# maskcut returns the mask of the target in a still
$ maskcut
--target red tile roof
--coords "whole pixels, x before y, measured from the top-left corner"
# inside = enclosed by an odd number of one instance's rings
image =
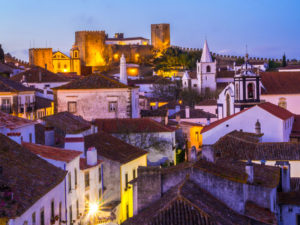
[[[97,160],[97,164],[92,166],[87,164],[87,159],[85,158],[80,158],[80,170],[84,170],[92,168],[98,166],[100,164],[101,164],[102,161],[101,160]]]
[[[0,76],[0,92],[15,92],[30,91],[34,93],[35,89],[28,87],[25,86],[20,83],[4,77],[2,76]]]
[[[270,95],[283,94],[299,94],[300,92],[300,72],[264,72],[260,74],[262,84],[266,88],[262,90],[262,94]]]
[[[10,115],[6,113],[0,111],[0,127],[5,127],[9,129],[14,129],[30,125],[33,125],[37,123],[33,121],[32,121],[22,118],[15,116]]]
[[[117,138],[116,138],[111,135],[107,133],[99,131],[98,133],[90,135],[84,137],[85,146],[85,150],[91,147],[95,147],[97,150],[97,154],[113,161],[116,161],[122,164],[125,164],[146,154],[147,154],[147,151],[145,151],[136,147],[126,143]]]
[[[265,103],[258,104],[257,106],[265,110],[271,114],[283,120],[289,119],[290,117],[294,116],[294,114],[287,110],[283,108],[268,102],[263,102]]]
[[[174,115],[169,116],[170,119],[176,119],[177,114],[178,115],[183,119],[190,119],[205,118],[216,118],[216,115],[209,112],[204,111],[201,109],[196,109],[190,108],[190,116],[188,117],[186,117],[186,110],[184,109],[182,109],[176,113],[172,114]]]
[[[205,100],[204,100],[197,104],[198,107],[198,105],[201,106],[217,106],[217,100],[215,99],[207,99]]]
[[[294,118],[293,126],[292,131],[290,136],[293,137],[300,137],[300,115],[295,115]]]
[[[137,118],[135,119],[97,119],[96,118],[95,123],[98,127],[98,131],[103,131],[109,133],[140,133],[164,132],[172,132],[174,131],[165,126],[151,119],[147,118]]]
[[[209,125],[204,127],[201,133],[204,133],[219,125],[240,114],[252,108],[257,106],[263,109],[273,115],[283,120],[285,120],[293,116],[294,116],[294,114],[287,110],[281,107],[280,107],[268,102],[263,102],[265,103],[262,103],[247,109],[245,109],[239,112],[229,116],[216,121],[215,121]]]
[[[82,152],[73,150],[68,150],[54,147],[36,144],[24,142],[21,145],[33,153],[45,158],[61,161],[69,163],[70,162],[74,159],[82,154]]]

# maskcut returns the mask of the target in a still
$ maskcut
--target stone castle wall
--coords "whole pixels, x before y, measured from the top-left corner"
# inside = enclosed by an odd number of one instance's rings
[[[170,47],[170,24],[151,24],[151,43],[155,49],[162,50],[166,48]]]
[[[50,71],[53,71],[53,66],[52,57],[53,55],[52,48],[30,48],[29,51],[29,64],[32,65],[39,66],[43,68],[48,67],[46,68]]]

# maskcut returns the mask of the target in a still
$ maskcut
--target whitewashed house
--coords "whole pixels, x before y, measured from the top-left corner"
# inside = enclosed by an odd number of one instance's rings
[[[36,142],[35,133],[35,126],[36,122],[10,115],[6,113],[0,111],[0,133],[7,136],[19,144],[23,141],[27,142],[34,143]]]
[[[58,87],[54,88],[55,102],[55,113],[60,112],[67,111],[76,115],[80,115],[85,119],[90,121],[96,118],[139,118],[139,103],[138,88],[135,87],[131,87],[113,79],[102,75],[91,75],[78,80],[72,81],[71,83]]]
[[[1,204],[0,211],[0,220],[1,224],[15,225],[34,224],[49,224],[58,225],[65,221],[65,197],[64,192],[65,184],[64,180],[67,173],[61,169],[54,166],[37,156],[2,134],[0,134],[0,160],[1,170],[0,181],[1,193],[0,200]]]

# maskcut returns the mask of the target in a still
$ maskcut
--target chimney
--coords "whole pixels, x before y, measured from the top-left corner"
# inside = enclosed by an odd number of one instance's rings
[[[95,166],[97,163],[97,151],[95,147],[92,147],[88,148],[87,152],[87,156],[86,161],[87,159],[87,165],[90,166]]]
[[[260,133],[261,135],[261,125],[258,119],[257,122],[255,124],[255,133],[259,135]]]
[[[95,123],[95,122],[94,118],[91,122],[91,130],[92,134],[94,134],[98,132],[98,129]]]
[[[251,160],[248,160],[246,164],[246,165],[245,169],[248,176],[247,182],[249,183],[253,183],[254,179],[254,171],[253,164]]]
[[[190,108],[191,107],[187,106],[185,108],[185,118],[190,118]]]
[[[42,74],[40,69],[38,73],[39,78],[39,82],[43,81],[42,80]]]
[[[283,165],[281,167],[281,178],[282,192],[289,192],[290,190],[290,166],[289,162],[285,161]]]
[[[84,148],[85,150],[84,141],[84,136],[81,134],[66,134],[65,139],[64,148],[70,150],[77,150],[82,152],[82,157],[84,157]]]

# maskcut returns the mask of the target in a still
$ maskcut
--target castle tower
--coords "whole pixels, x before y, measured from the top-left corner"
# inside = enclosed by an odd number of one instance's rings
[[[170,24],[151,24],[151,43],[154,48],[160,51],[161,51],[169,47],[170,47]]]
[[[79,48],[75,45],[74,44],[71,50],[70,49],[71,65],[71,72],[75,72],[78,74],[76,75],[81,75],[81,70],[80,55]]]
[[[53,55],[52,48],[30,48],[29,51],[29,64],[31,65],[38,66],[44,68],[45,68],[50,71],[53,72],[53,68],[52,57]]]
[[[261,81],[260,75],[255,73],[251,64],[249,64],[248,59],[248,54],[246,54],[245,57],[245,62],[241,67],[241,71],[234,76],[234,109],[235,113],[247,108],[251,107],[259,103],[260,103],[260,99]]]
[[[203,92],[207,89],[210,89],[210,91],[215,91],[216,89],[216,61],[213,61],[212,58],[206,39],[205,41],[200,62],[197,61],[197,75],[198,85],[197,85],[199,92]]]
[[[126,85],[127,85],[127,77],[126,64],[126,60],[124,55],[123,53],[120,59],[120,82]]]

